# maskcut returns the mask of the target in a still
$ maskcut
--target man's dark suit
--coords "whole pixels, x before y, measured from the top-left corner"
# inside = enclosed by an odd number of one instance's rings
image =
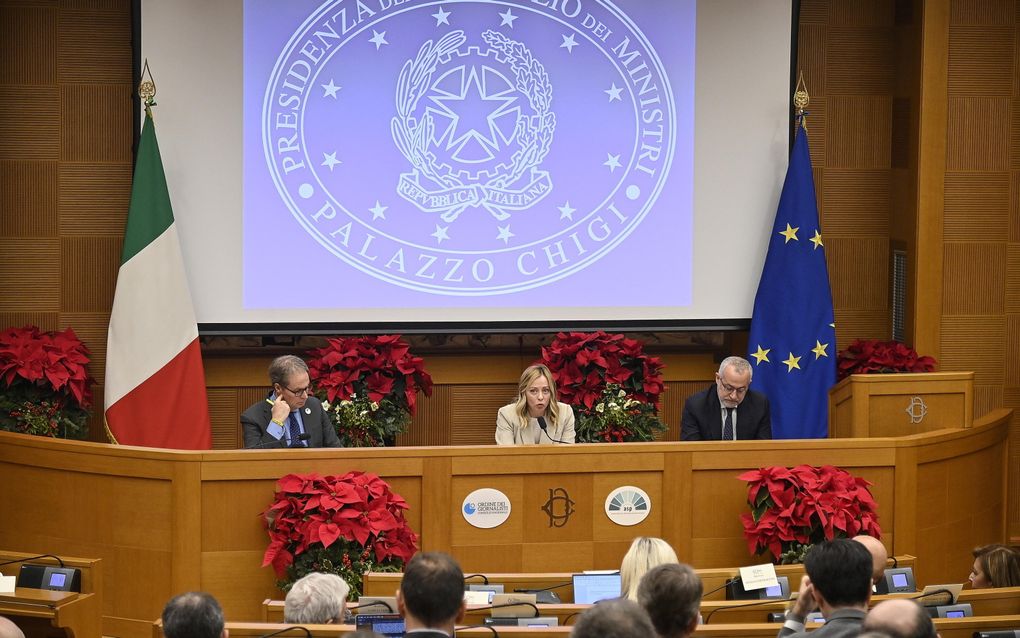
[[[707,389],[688,398],[683,411],[681,429],[681,441],[722,440],[722,415],[717,386],[714,384]],[[747,393],[736,409],[736,434],[738,440],[772,439],[769,402],[765,395],[749,389]]]
[[[243,429],[244,447],[266,449],[287,447],[289,443],[286,432],[287,428],[286,421],[284,426],[285,434],[283,438],[277,439],[268,433],[267,429],[272,419],[272,404],[265,399],[248,408],[242,415],[240,419]],[[333,447],[343,447],[331,422],[323,409],[319,400],[309,396],[304,407],[300,411],[305,433],[311,437],[306,443],[310,448]]]

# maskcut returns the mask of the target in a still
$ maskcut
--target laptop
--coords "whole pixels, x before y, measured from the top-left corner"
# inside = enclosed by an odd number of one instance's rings
[[[621,575],[617,573],[601,574],[576,574],[572,575],[573,582],[574,604],[593,604],[601,600],[616,598],[621,596]]]
[[[370,630],[389,638],[403,638],[405,631],[405,626],[404,619],[398,614],[358,614],[355,618],[356,626],[358,630]]]

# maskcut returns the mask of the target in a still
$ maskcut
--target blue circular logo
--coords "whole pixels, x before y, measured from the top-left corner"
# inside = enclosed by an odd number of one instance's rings
[[[465,514],[470,515],[475,514],[476,508],[474,504],[470,502],[466,502],[463,507]]]

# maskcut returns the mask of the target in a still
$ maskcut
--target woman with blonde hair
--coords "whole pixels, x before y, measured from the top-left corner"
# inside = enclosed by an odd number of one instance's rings
[[[969,579],[973,588],[983,588],[1016,587],[1020,586],[1020,552],[1002,544],[990,544],[973,550],[974,561]]]
[[[495,440],[498,445],[531,445],[575,442],[574,417],[572,409],[569,405],[558,402],[555,382],[551,372],[545,365],[535,364],[525,369],[519,380],[517,401],[499,409],[496,422]]]
[[[676,554],[672,547],[665,541],[659,538],[651,537],[636,537],[623,559],[621,565],[621,596],[637,602],[637,595],[638,587],[643,576],[652,569],[660,565],[679,562]]]

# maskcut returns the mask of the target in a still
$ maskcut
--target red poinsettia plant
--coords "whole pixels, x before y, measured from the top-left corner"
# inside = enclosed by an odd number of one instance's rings
[[[309,372],[316,393],[336,426],[342,442],[348,447],[377,446],[392,442],[396,435],[405,432],[416,411],[417,394],[420,390],[426,397],[431,397],[433,384],[431,377],[425,370],[423,358],[411,354],[409,345],[398,335],[328,338],[326,346],[310,351],[308,360]]]
[[[376,475],[359,472],[350,472],[342,476],[321,476],[317,474],[289,474],[279,479],[274,502],[262,513],[271,542],[265,552],[262,567],[272,565],[282,589],[288,590],[294,582],[310,572],[336,573],[350,586],[352,599],[361,594],[363,574],[369,571],[399,571],[418,549],[418,536],[408,525],[404,513],[408,506],[402,497],[392,492],[388,484]]]
[[[44,331],[32,325],[21,328],[9,328],[0,333],[0,429],[52,437],[83,438],[87,431],[88,408],[91,404],[91,386],[93,379],[88,375],[89,351],[70,328],[62,332]]]
[[[621,335],[598,331],[587,333],[559,333],[550,345],[542,348],[542,361],[550,370],[556,382],[559,400],[572,406],[575,413],[575,430],[578,442],[623,441],[650,441],[656,432],[666,430],[657,417],[660,393],[665,389],[661,372],[663,365],[659,359],[644,354],[641,342]]]
[[[852,342],[846,349],[839,352],[837,362],[837,378],[842,379],[852,374],[914,372],[932,372],[935,368],[938,362],[930,356],[921,356],[912,348],[904,344],[894,341],[864,340],[859,339]]]
[[[830,466],[799,465],[793,468],[779,467],[766,467],[742,473],[738,479],[748,483],[747,501],[752,511],[741,516],[749,551],[759,555],[770,552],[775,563],[800,563],[812,543],[866,534],[880,539],[881,531],[878,521],[877,506],[869,489],[871,483],[842,469]]]

